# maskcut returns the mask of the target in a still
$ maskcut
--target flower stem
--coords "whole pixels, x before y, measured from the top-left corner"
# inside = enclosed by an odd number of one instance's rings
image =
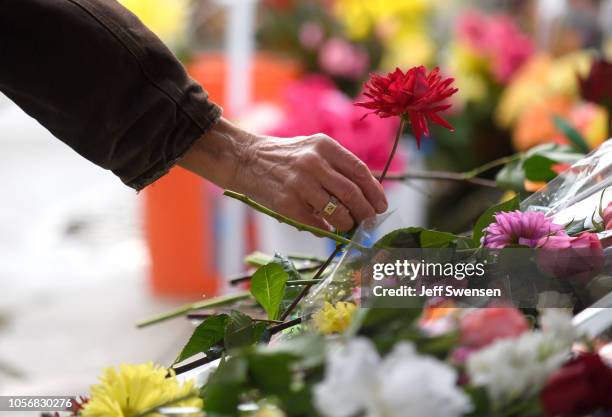
[[[397,131],[393,147],[389,157],[381,174],[379,178],[379,182],[383,182],[386,177],[391,164],[397,151],[400,139],[405,127],[406,121],[402,116],[400,119],[400,124]]]
[[[320,278],[316,280],[312,279],[306,279],[304,280],[291,280],[286,282],[286,286],[308,286],[317,284],[321,282]]]
[[[466,173],[457,173],[437,171],[418,171],[410,171],[403,174],[395,175],[388,175],[386,179],[388,181],[394,180],[397,181],[402,181],[414,179],[421,180],[439,180],[457,182],[463,182],[485,187],[496,188],[498,184],[494,181],[480,178],[466,176]]]
[[[340,244],[350,244],[351,240],[332,232],[298,222],[274,211],[252,200],[245,195],[228,190],[224,190],[224,195],[240,201],[248,205],[256,210],[273,218],[279,221],[279,222],[287,224],[301,231],[307,231],[317,236],[330,238]]]
[[[519,160],[523,156],[520,152],[516,154],[504,157],[488,162],[483,165],[460,175],[462,175],[464,179],[471,179],[477,177],[477,176],[494,168],[500,166]]]
[[[220,306],[233,303],[248,298],[250,295],[249,291],[217,297],[211,299],[189,304],[187,304],[176,309],[137,323],[137,328],[142,328],[181,316],[191,311]]]

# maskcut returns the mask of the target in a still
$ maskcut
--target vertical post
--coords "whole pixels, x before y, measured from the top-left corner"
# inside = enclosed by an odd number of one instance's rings
[[[565,14],[566,14],[568,7],[568,0],[537,0],[537,30],[536,37],[540,47],[544,49],[550,48],[552,39],[551,38],[553,26],[554,22]]]
[[[238,116],[250,105],[252,94],[252,80],[253,74],[252,69],[253,63],[255,30],[254,26],[255,22],[256,0],[225,0],[228,7],[228,19],[226,27],[226,47],[228,71],[228,76],[226,82],[226,101],[230,113],[234,116]]]
[[[226,114],[234,118],[240,117],[249,106],[252,101],[253,77],[253,63],[255,44],[255,32],[256,0],[222,0],[226,7],[227,13],[225,40],[226,68],[225,92]],[[219,271],[224,278],[243,270],[243,259],[246,254],[247,207],[240,203],[231,199],[224,198],[219,201],[219,206],[221,219],[219,223]]]

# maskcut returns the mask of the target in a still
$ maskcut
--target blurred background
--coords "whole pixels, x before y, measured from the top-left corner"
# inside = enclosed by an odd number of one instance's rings
[[[391,169],[396,174],[426,170],[462,172],[544,143],[567,144],[566,131],[553,122],[555,116],[581,134],[591,150],[609,137],[612,75],[608,62],[612,59],[612,0],[491,0],[479,2],[434,0],[120,0],[166,42],[232,121],[261,134],[292,136],[323,132],[333,137],[367,163],[372,170],[381,170],[390,150],[397,121],[362,117],[365,111],[353,106],[370,71],[382,72],[417,65],[436,66],[455,78],[460,91],[448,118],[457,130],[453,133],[435,129],[419,151],[411,137],[404,138],[400,154]],[[254,251],[326,255],[333,244],[293,230],[221,196],[222,191],[177,167],[139,195],[121,184],[119,180],[75,154],[4,97],[0,96],[0,191],[0,394],[71,394],[85,391],[101,368],[124,361],[170,363],[190,332],[190,323],[179,320],[139,331],[133,323],[183,302],[229,291],[228,278],[245,270],[243,256]],[[385,184],[394,215],[391,226],[427,226],[462,233],[484,209],[504,196],[501,190],[467,184],[416,180]],[[533,192],[539,185],[508,169],[503,180],[513,192]],[[595,83],[579,81],[599,76]]]

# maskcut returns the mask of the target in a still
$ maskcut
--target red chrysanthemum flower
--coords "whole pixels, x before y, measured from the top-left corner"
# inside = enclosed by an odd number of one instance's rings
[[[421,137],[429,135],[428,120],[453,131],[452,126],[438,114],[452,107],[445,101],[459,90],[452,87],[453,78],[443,78],[440,74],[440,69],[436,68],[428,74],[425,66],[419,66],[411,69],[405,73],[398,68],[385,76],[372,74],[365,86],[364,96],[368,99],[355,104],[367,109],[382,118],[398,116],[410,121],[418,145],[420,146]]]

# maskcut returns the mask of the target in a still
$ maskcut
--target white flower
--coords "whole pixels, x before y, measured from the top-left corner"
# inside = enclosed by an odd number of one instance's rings
[[[455,369],[432,357],[419,355],[415,351],[413,345],[408,343],[400,343],[395,347],[394,351],[385,358],[378,372],[378,394],[379,400],[378,407],[383,410],[373,409],[369,416],[418,417],[447,417],[460,416],[471,411],[472,407],[468,398],[462,390],[456,386],[458,374]]]
[[[363,410],[366,399],[371,395],[372,381],[380,362],[380,358],[374,346],[367,339],[359,338],[350,341],[347,345],[335,346],[327,353],[325,380],[321,383],[314,387],[314,398],[316,407],[329,417],[350,417]]]
[[[358,338],[350,341],[343,349],[331,351],[328,356],[325,379],[314,388],[315,405],[322,414],[331,417],[348,417],[363,412],[366,417],[457,417],[472,410],[470,401],[463,391],[456,386],[457,374],[453,368],[434,358],[417,354],[412,344],[406,343],[399,343],[392,352],[382,361],[369,339]]]
[[[565,294],[555,291],[544,291],[538,294],[538,300],[536,308],[539,310],[544,310],[548,308],[572,309],[575,303],[575,302],[571,295]]]
[[[550,335],[551,339],[564,345],[571,346],[580,336],[578,329],[573,325],[571,313],[565,309],[550,308],[544,310],[540,317],[540,326],[545,334]]]
[[[518,398],[534,395],[540,391],[550,374],[559,368],[568,357],[572,344],[576,339],[577,333],[571,322],[571,316],[559,309],[549,309],[540,317],[543,330],[525,333],[516,339],[506,339],[500,340],[473,354],[468,358],[466,366],[471,383],[475,385],[485,386],[491,398],[499,405],[506,405]]]

